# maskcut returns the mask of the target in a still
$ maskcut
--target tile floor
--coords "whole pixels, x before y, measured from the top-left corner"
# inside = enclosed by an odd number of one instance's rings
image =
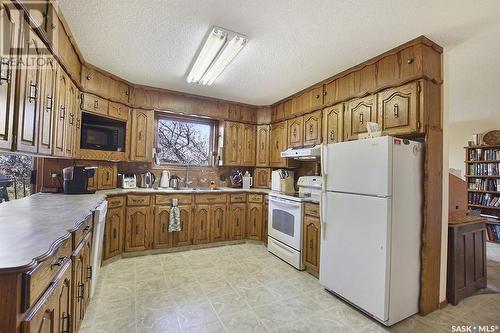
[[[123,259],[103,267],[96,294],[91,302],[80,332],[118,332],[122,333],[165,332],[416,332],[451,332],[451,325],[468,325],[472,323],[490,325],[500,325],[500,294],[483,294],[468,298],[457,306],[448,306],[425,317],[416,315],[388,329],[372,320],[323,290],[317,279],[305,272],[299,272],[267,252],[263,245],[247,243],[207,249]],[[500,246],[491,246],[487,250],[495,252],[497,262],[490,265],[495,269],[500,269]]]

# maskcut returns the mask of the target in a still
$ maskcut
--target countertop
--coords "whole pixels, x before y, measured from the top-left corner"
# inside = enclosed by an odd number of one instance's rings
[[[217,190],[183,190],[145,189],[141,188],[131,189],[119,189],[98,191],[94,194],[72,195],[38,193],[28,197],[0,204],[0,269],[21,270],[34,265],[38,259],[42,258],[51,252],[51,247],[57,240],[67,238],[70,231],[88,216],[107,196],[131,193],[168,194],[222,193],[245,192],[268,194],[269,189],[252,189],[248,190],[229,188],[225,188]]]

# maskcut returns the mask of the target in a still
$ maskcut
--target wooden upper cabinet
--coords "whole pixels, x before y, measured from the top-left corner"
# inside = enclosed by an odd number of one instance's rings
[[[378,121],[384,134],[391,135],[409,134],[419,132],[421,125],[419,120],[420,90],[420,80],[403,86],[386,90],[378,94]]]
[[[390,54],[386,56],[379,60],[377,64],[378,68],[377,73],[377,82],[379,86],[384,86],[394,84],[399,80],[399,58],[397,53],[393,53],[395,54]]]
[[[269,186],[271,175],[271,169],[267,168],[255,168],[254,171],[253,182],[253,186],[256,188],[269,188]]]
[[[324,121],[323,124],[324,129],[323,138],[323,142],[328,144],[333,143],[341,142],[343,138],[343,126],[344,104],[340,103],[324,109],[323,112]]]
[[[304,126],[303,117],[297,117],[292,119],[288,120],[288,131],[287,129],[288,137],[288,147],[286,148],[298,147],[302,147],[304,142],[303,138]]]
[[[282,167],[286,165],[286,159],[281,157],[281,152],[287,150],[287,120],[279,123],[273,124],[271,126],[271,136],[270,159],[270,167]]]
[[[319,110],[312,113],[303,116],[304,120],[303,119],[304,125],[304,134],[303,141],[304,139],[303,145],[306,146],[316,145],[321,143],[321,139],[322,131],[321,133],[322,123],[322,112],[323,111]]]
[[[171,235],[173,234],[168,231],[169,222],[170,218],[170,214],[171,206],[155,206],[154,222],[153,241],[153,246],[155,249],[160,248],[167,248],[172,246],[173,244]]]
[[[337,81],[335,80],[330,80],[332,81],[328,82],[324,85],[323,92],[323,100],[325,105],[328,105],[335,102],[336,100],[337,85]]]
[[[356,94],[355,83],[355,72],[351,72],[337,79],[337,86],[335,100],[338,101],[345,100],[349,98],[350,98]]]
[[[30,28],[27,23],[24,27],[22,39],[23,43],[23,53],[22,58],[23,64],[18,72],[20,74],[18,118],[17,125],[17,151],[36,153],[38,148],[38,131],[39,119],[41,78],[42,72],[39,64],[33,65],[29,57],[34,57],[43,56],[44,46],[42,42]]]
[[[286,117],[290,116],[293,112],[293,101],[292,99],[288,99],[288,100],[284,102],[283,107],[283,116]]]
[[[247,227],[247,231],[246,232],[247,238],[256,240],[260,240],[261,238],[262,217],[263,215],[262,207],[262,203],[248,203]]]
[[[105,260],[113,257],[122,253],[123,249],[123,244],[125,221],[125,214],[124,207],[109,208],[106,217],[105,231],[104,238],[104,242],[103,259]]]
[[[257,134],[256,157],[256,161],[255,165],[259,167],[265,167],[269,166],[270,154],[270,125],[258,125],[257,128]]]
[[[284,108],[284,104],[283,102],[278,104],[274,107],[273,108],[271,116],[271,121],[273,122],[278,121],[284,118],[285,117]]]
[[[52,141],[54,110],[57,110],[56,103],[56,98],[55,94],[56,90],[57,74],[57,63],[54,58],[48,57],[45,66],[46,66],[42,72],[42,81],[41,85],[42,89],[40,101],[41,105],[39,121],[39,130],[38,153],[48,155],[52,154]]]
[[[377,88],[377,67],[376,63],[366,65],[362,68],[354,73],[354,94],[356,95],[365,94],[366,92],[370,92]]]
[[[114,102],[110,102],[109,104],[109,108],[108,113],[110,117],[113,117],[122,120],[127,121],[129,117],[129,115],[130,109],[126,106],[122,104]]]
[[[74,157],[76,134],[76,119],[78,108],[78,91],[76,87],[73,82],[69,81],[68,91],[66,95],[67,100],[66,107],[66,121],[65,130],[64,155],[67,157]]]
[[[216,204],[211,207],[211,212],[210,241],[215,242],[222,241],[226,240],[226,204]]]
[[[137,161],[152,161],[152,152],[154,137],[154,113],[153,111],[138,109],[134,109],[132,113],[132,125],[130,147],[130,160]]]
[[[122,103],[129,103],[129,85],[124,82],[118,80],[112,79],[111,80],[111,88],[110,95],[109,97],[114,101]]]
[[[311,108],[315,108],[319,107],[323,105],[323,86],[318,86],[311,89]]]
[[[109,104],[108,101],[95,95],[93,95],[86,93],[82,93],[81,98],[81,108],[85,111],[90,112],[101,115],[107,116],[108,114],[108,108]]]
[[[242,127],[242,134],[241,155],[241,165],[248,166],[255,166],[256,144],[256,125],[251,125],[243,124]]]
[[[100,162],[97,171],[97,187],[99,190],[106,189],[111,189],[116,188],[117,178],[117,169],[116,164],[110,163]]]
[[[53,120],[54,131],[53,140],[53,154],[56,156],[64,156],[65,153],[64,148],[65,150],[66,136],[65,138],[66,128],[67,106],[68,102],[69,86],[70,85],[69,78],[64,70],[59,70],[57,76],[58,76],[57,85],[56,91],[57,95],[56,103],[54,111]]]
[[[83,91],[94,94],[104,97],[109,97],[111,89],[111,79],[97,70],[94,69],[87,66],[83,66],[81,74],[81,82],[83,87]]]
[[[14,116],[14,99],[16,76],[17,71],[11,68],[10,63],[4,59],[0,59],[1,62],[0,67],[0,148],[5,149],[12,149],[12,143]],[[19,26],[12,16],[11,10],[2,2],[0,5],[0,19],[2,23],[2,42],[4,50],[10,50],[10,57],[13,58],[18,47],[19,33]]]
[[[172,238],[173,240],[173,246],[182,246],[191,245],[193,240],[193,211],[191,206],[185,206],[179,205],[180,215],[180,219],[181,231],[173,232]]]
[[[150,247],[150,234],[151,226],[150,228],[151,218],[150,207],[128,207],[126,210],[126,223],[125,244],[124,251],[136,251],[145,250]]]
[[[231,166],[237,166],[241,164],[241,144],[243,139],[242,124],[233,122],[226,122],[224,130],[224,164]]]
[[[237,240],[245,238],[245,232],[246,210],[246,203],[234,203],[230,205],[230,211],[228,224],[228,228],[229,240]]]
[[[367,132],[367,122],[377,122],[377,116],[376,111],[377,105],[376,100],[377,98],[374,94],[366,97],[352,100],[346,103],[346,108],[344,112],[344,140],[353,140],[358,139],[359,134]]]
[[[211,215],[210,213],[211,209],[211,205],[196,205],[195,209],[195,213],[193,225],[193,244],[205,244],[210,242],[210,225],[211,225],[210,221]]]

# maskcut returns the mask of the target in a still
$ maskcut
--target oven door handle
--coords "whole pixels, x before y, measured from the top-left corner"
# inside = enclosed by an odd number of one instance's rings
[[[272,197],[269,198],[270,203],[281,204],[279,205],[286,206],[301,207],[302,204],[300,202],[296,202],[292,201],[284,200]]]

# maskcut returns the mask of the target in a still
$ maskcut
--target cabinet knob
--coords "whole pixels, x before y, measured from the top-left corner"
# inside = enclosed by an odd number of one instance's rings
[[[399,107],[397,103],[395,105],[394,103],[393,109],[393,113],[395,118],[398,118],[399,116]]]
[[[309,133],[312,134],[313,134],[314,128],[315,127],[311,124],[309,128]]]
[[[330,140],[333,141],[335,140],[335,135],[333,130],[331,130],[330,133]]]
[[[94,102],[94,109],[97,110],[99,106],[99,102],[100,101],[96,100]]]
[[[411,64],[415,61],[414,60],[413,58],[409,58],[408,60],[407,58],[407,64]]]
[[[324,91],[323,94],[325,97],[327,95],[327,91]]]
[[[318,93],[316,96],[316,99],[319,99],[320,97],[320,95]]]

